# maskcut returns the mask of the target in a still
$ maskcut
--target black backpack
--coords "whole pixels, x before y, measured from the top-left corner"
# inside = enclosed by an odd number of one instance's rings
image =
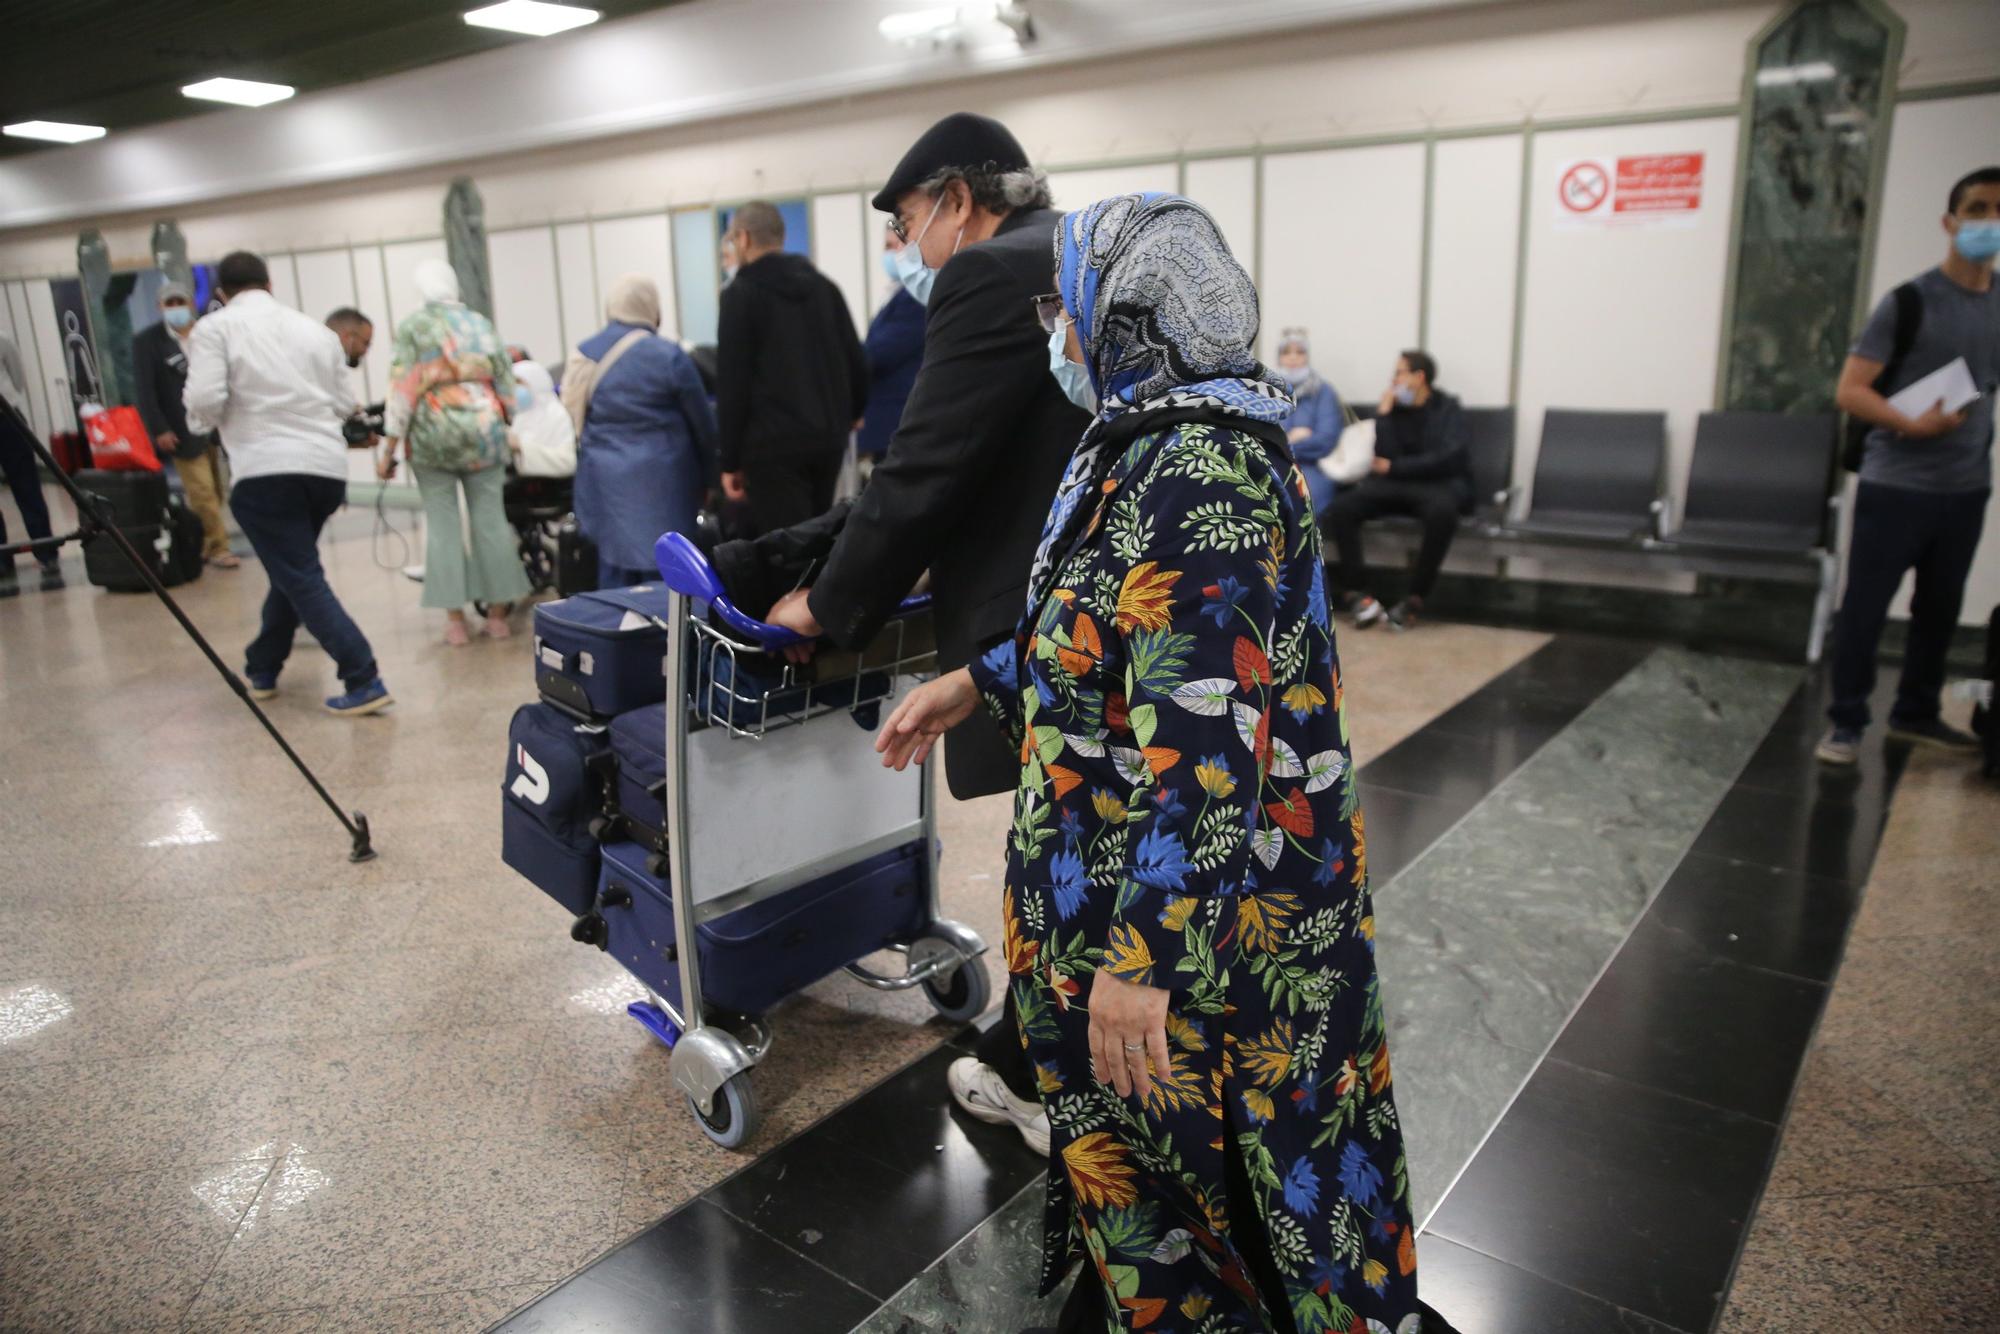
[[[1913,282],[1904,282],[1892,291],[1895,308],[1891,354],[1871,386],[1877,392],[1886,395],[1900,373],[1911,349],[1922,320],[1923,306],[1921,294]],[[1873,428],[1870,423],[1850,415],[1845,418],[1841,462],[1846,471],[1859,473],[1862,465],[1867,435]]]

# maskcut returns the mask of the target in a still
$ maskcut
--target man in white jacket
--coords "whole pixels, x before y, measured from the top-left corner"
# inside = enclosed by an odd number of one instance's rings
[[[274,301],[267,268],[259,257],[239,250],[222,259],[216,277],[227,306],[197,322],[191,339],[184,402],[190,427],[197,431],[219,430],[233,467],[230,507],[271,581],[259,633],[246,650],[245,676],[254,698],[272,697],[299,624],[304,624],[337,665],[344,691],[324,701],[329,711],[351,717],[376,712],[391,703],[369,644],[328,585],[318,552],[318,533],[346,500],[346,449],[340,426],[348,406],[345,358],[339,338],[321,323]]]

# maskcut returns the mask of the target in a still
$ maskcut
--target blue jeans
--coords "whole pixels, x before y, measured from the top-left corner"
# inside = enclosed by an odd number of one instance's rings
[[[1870,723],[1869,699],[1876,681],[1876,653],[1891,603],[1906,573],[1914,569],[1916,578],[1898,695],[1891,714],[1891,723],[1923,723],[1938,719],[1948,649],[1958,622],[1966,580],[1980,537],[1989,493],[1930,493],[1863,482],[1857,489],[1845,591],[1839,613],[1832,656],[1830,720],[1837,726],[1860,730]]]
[[[11,415],[0,415],[0,467],[19,507],[30,541],[51,537],[51,523],[33,450],[29,440],[23,437]],[[42,547],[35,553],[39,563],[46,567],[53,567],[59,563],[59,547]],[[4,516],[0,514],[0,547],[9,543]],[[11,569],[15,563],[14,556],[0,557],[0,566]]]
[[[342,480],[302,474],[280,474],[239,480],[230,494],[230,507],[266,571],[271,586],[262,608],[262,629],[246,650],[246,671],[253,676],[276,676],[288,657],[297,628],[302,622],[333,660],[343,682],[350,691],[372,683],[379,676],[371,645],[343,608],[326,580],[317,545],[318,535],[329,518],[346,503],[346,484]]]

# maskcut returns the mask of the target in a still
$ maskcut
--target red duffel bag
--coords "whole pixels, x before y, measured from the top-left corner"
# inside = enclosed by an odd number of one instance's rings
[[[90,411],[86,406],[82,420],[90,446],[94,466],[98,469],[159,472],[162,466],[138,410],[129,406],[118,406]]]

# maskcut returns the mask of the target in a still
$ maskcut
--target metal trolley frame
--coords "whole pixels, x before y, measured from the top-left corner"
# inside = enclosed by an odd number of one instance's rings
[[[801,640],[790,632],[750,618],[730,602],[711,566],[688,538],[669,532],[656,545],[656,558],[669,594],[665,672],[671,698],[682,698],[694,682],[693,707],[665,709],[665,859],[672,899],[681,1008],[654,992],[627,1010],[672,1048],[672,1075],[706,1134],[726,1147],[737,1147],[753,1135],[758,1117],[749,1074],[770,1048],[772,1032],[764,1018],[720,1012],[704,1005],[698,929],[704,923],[887,851],[920,841],[925,918],[911,939],[891,946],[905,957],[901,975],[883,975],[851,961],[845,971],[870,988],[898,991],[920,987],[945,1017],[968,1021],[984,1011],[990,998],[983,939],[968,926],[939,916],[935,780],[927,764],[915,775],[881,770],[870,751],[865,772],[838,758],[842,743],[853,740],[855,711],[891,701],[904,683],[936,668],[934,655],[917,624],[929,599],[909,599],[874,644],[847,662],[831,680],[807,680],[788,668],[776,685],[746,693],[737,666],[746,655],[774,653]],[[783,828],[755,841],[741,838],[741,806],[728,806],[730,781],[747,776],[763,785],[793,783],[818,800],[790,808]],[[840,774],[832,792],[822,790],[830,774]],[[722,793],[701,792],[704,777]]]

